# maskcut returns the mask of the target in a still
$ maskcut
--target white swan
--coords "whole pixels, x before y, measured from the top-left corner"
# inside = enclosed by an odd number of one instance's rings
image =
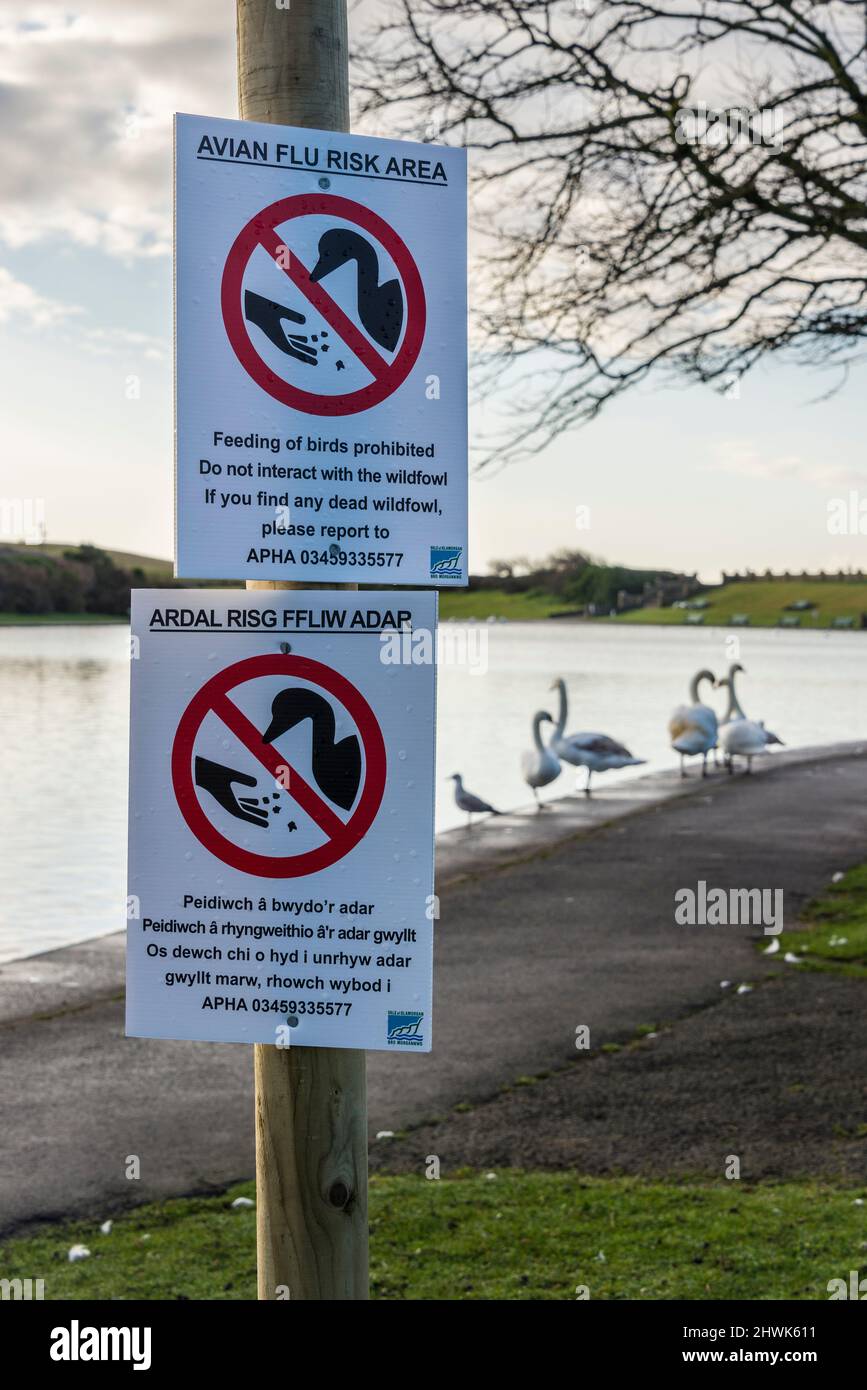
[[[745,714],[740,705],[735,690],[735,677],[737,673],[745,673],[745,668],[739,663],[732,663],[729,667],[728,676],[719,679],[716,683],[716,688],[725,688],[728,692],[728,705],[722,720],[722,726],[735,720],[741,720],[746,718]]]
[[[497,816],[502,814],[491,805],[464,788],[461,774],[451,774],[449,780],[454,781],[454,799],[458,808],[466,812],[468,817],[468,826],[472,826],[472,813],[489,813]]]
[[[734,663],[730,666],[728,676],[717,681],[718,688],[727,687],[729,694],[728,706],[723,724],[719,731],[719,742],[725,754],[727,771],[733,772],[733,756],[743,756],[747,763],[747,773],[751,772],[752,758],[765,752],[770,744],[782,744],[782,740],[765,728],[763,721],[755,721],[747,718],[738,700],[735,688],[735,675],[746,672],[740,663]]]
[[[537,788],[545,786],[554,781],[560,773],[561,769],[560,761],[550,749],[545,747],[542,741],[540,727],[543,722],[553,722],[552,716],[546,712],[537,712],[533,720],[533,729],[534,749],[523,753],[521,757],[521,768],[525,781],[533,790],[537,805],[541,809]]]
[[[559,708],[558,719],[549,746],[559,759],[577,767],[583,766],[587,768],[587,779],[582,791],[589,795],[592,774],[627,766],[643,764],[646,760],[634,757],[626,747],[607,735],[594,732],[564,733],[568,710],[568,706],[565,682],[557,678],[550,687],[559,691]]]
[[[694,676],[690,686],[691,705],[679,705],[671,716],[668,727],[672,748],[680,754],[680,777],[686,777],[684,762],[685,757],[701,754],[702,758],[702,777],[707,776],[707,755],[717,744],[718,723],[715,711],[700,701],[699,688],[702,682],[706,680],[711,682],[712,687],[717,687],[714,675],[709,669],[702,669]]]

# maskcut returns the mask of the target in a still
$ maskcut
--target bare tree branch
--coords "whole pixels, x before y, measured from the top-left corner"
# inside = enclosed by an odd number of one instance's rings
[[[472,152],[475,303],[482,391],[521,381],[520,408],[488,457],[501,460],[536,452],[553,438],[596,416],[610,401],[656,372],[725,388],[762,358],[782,353],[808,365],[847,367],[863,350],[867,327],[867,36],[863,0],[669,0],[669,4],[629,0],[390,0],[389,18],[365,38],[356,66],[362,118],[368,125],[385,111],[406,135],[465,144]]]

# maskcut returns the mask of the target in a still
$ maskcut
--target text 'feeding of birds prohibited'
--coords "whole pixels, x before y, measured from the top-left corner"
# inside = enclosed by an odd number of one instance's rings
[[[305,414],[341,417],[366,410],[385,400],[408,378],[424,341],[426,309],[422,279],[411,251],[386,220],[356,201],[333,195],[302,194],[284,198],[263,209],[244,226],[229,252],[222,279],[221,306],[226,331],[235,354],[251,378],[274,399]]]
[[[349,680],[324,664],[297,656],[257,656],[236,663],[211,678],[193,697],[180,720],[172,750],[172,780],[178,805],[190,830],[209,852],[232,868],[267,878],[299,877],[321,870],[348,854],[364,837],[379,809],[385,787],[386,757],[382,731],[367,701]]]

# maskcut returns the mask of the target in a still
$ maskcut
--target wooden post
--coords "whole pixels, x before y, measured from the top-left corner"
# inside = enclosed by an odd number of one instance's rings
[[[346,1300],[368,1298],[366,1054],[361,1050],[255,1046],[258,1299]],[[349,130],[347,0],[292,0],[284,6],[276,0],[237,0],[239,112],[242,119],[340,131]],[[334,586],[248,581],[252,589],[356,588],[352,585]]]

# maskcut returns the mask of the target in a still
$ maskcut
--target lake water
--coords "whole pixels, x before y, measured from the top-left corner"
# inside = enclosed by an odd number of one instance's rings
[[[531,746],[530,717],[541,708],[556,714],[549,683],[559,675],[567,681],[570,697],[569,729],[599,730],[624,741],[648,765],[599,777],[598,793],[615,781],[676,764],[665,728],[672,706],[688,698],[688,680],[700,666],[724,673],[730,659],[740,659],[746,669],[738,688],[747,715],[762,719],[790,746],[853,739],[867,735],[867,634],[631,627],[550,622],[537,624],[443,625],[447,640],[439,675],[437,829],[464,822],[453,803],[448,774],[461,771],[467,786],[503,811],[526,805],[531,797],[520,775],[519,754]],[[0,802],[0,962],[119,929],[124,925],[128,684],[128,628],[118,627],[0,628],[0,714],[2,721],[3,798]],[[576,775],[570,768],[541,795],[558,796],[573,790]],[[469,661],[451,662],[464,648]]]

